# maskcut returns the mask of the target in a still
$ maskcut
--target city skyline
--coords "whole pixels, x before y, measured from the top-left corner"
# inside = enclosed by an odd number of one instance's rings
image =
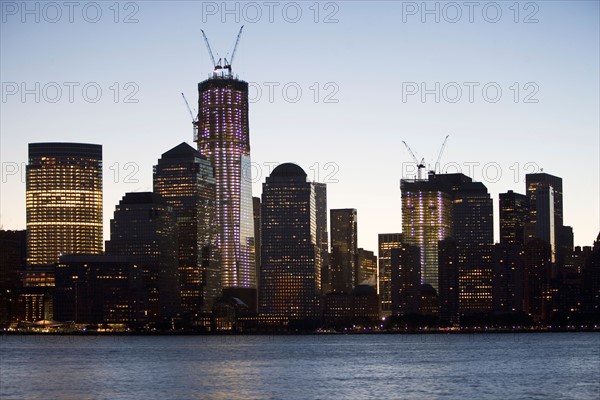
[[[230,18],[222,24],[220,16],[205,15],[200,4],[192,4],[190,15],[183,15],[181,6],[140,3],[136,24],[115,24],[110,10],[104,9],[105,19],[95,25],[80,19],[74,23],[24,22],[7,14],[2,26],[2,58],[3,83],[1,153],[3,167],[0,222],[4,229],[25,228],[23,171],[10,172],[26,164],[27,143],[51,141],[100,143],[104,151],[104,237],[108,238],[108,221],[122,193],[152,190],[152,167],[163,152],[182,141],[192,143],[190,121],[178,92],[185,91],[189,100],[195,99],[194,85],[208,77],[212,69],[199,32],[204,29],[218,52],[230,50],[240,25],[246,24],[234,68],[241,78],[262,88],[262,97],[250,103],[253,164],[253,194],[258,197],[261,185],[276,164],[293,160],[306,170],[311,180],[328,181],[328,208],[356,208],[362,217],[357,246],[376,251],[378,233],[401,231],[400,179],[415,173],[412,159],[402,146],[403,139],[428,163],[432,163],[446,134],[451,134],[441,164],[459,166],[462,172],[486,184],[493,198],[495,241],[498,241],[498,194],[511,190],[525,195],[525,173],[543,171],[564,178],[564,223],[573,227],[576,245],[590,245],[598,233],[597,72],[597,3],[542,3],[537,16],[538,24],[515,23],[507,5],[498,24],[484,21],[478,13],[474,22],[421,21],[421,15],[410,15],[399,5],[380,3],[368,7],[360,3],[338,3],[337,23],[315,23],[307,4],[302,19],[296,25],[279,18],[272,24]],[[503,100],[494,104],[480,98],[451,104],[443,93],[438,104],[433,93],[421,103],[419,94],[402,99],[401,89],[415,89],[409,83],[426,83],[428,89],[454,81],[461,82],[496,82],[503,88]],[[103,98],[95,104],[82,99],[80,90],[72,103],[65,98],[52,104],[47,91],[37,103],[33,96],[7,95],[11,82],[26,83],[30,89],[40,82],[81,82],[97,82],[103,89]],[[265,82],[298,83],[304,96],[295,104],[282,98],[280,90],[270,103]],[[392,71],[399,81],[382,83],[367,54],[390,53]],[[518,81],[522,97],[531,92],[523,86],[531,81],[539,85],[538,103],[513,102],[510,86]],[[79,27],[82,40],[89,40],[90,48],[72,47],[68,34]],[[444,52],[442,34],[467,46]],[[381,28],[372,26],[349,36],[350,28],[381,18]],[[181,28],[169,32],[169,26],[194,16],[206,17],[206,23],[177,23]],[[381,35],[393,17],[402,24],[389,35]],[[157,57],[143,51],[149,39],[163,56]],[[146,36],[152,26],[162,23],[161,36]],[[285,49],[289,42],[309,48],[308,52]],[[42,62],[28,63],[28,55],[32,50]],[[130,55],[123,69],[117,59],[125,53]],[[436,61],[441,59],[449,66],[441,74]],[[46,41],[64,39],[63,46],[47,45]],[[320,21],[335,10],[321,8]],[[485,39],[472,38],[476,32],[485,33]],[[151,116],[155,117],[152,124],[141,123]],[[298,146],[288,146],[290,140],[298,140]],[[127,95],[138,103],[125,103]],[[131,10],[121,10],[121,20]],[[324,102],[327,95],[338,102]],[[496,171],[503,175],[495,184]],[[319,102],[315,102],[316,87],[319,91]],[[368,118],[359,117],[362,107]],[[271,49],[279,45],[276,57]],[[44,120],[43,130],[36,120]],[[488,165],[486,177],[481,168]],[[143,152],[132,150],[141,145]],[[334,57],[322,56],[333,51]]]

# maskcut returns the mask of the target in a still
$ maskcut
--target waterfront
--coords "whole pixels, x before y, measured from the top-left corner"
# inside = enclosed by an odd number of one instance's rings
[[[592,399],[600,397],[600,333],[519,333],[515,334],[465,334],[250,336],[1,336],[1,376],[0,398],[5,399],[230,399],[346,399],[381,398],[385,399],[462,398],[565,398]]]

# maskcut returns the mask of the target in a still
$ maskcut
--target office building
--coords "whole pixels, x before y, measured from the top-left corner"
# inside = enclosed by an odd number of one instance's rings
[[[318,318],[320,314],[319,301],[321,293],[321,281],[320,248],[318,243],[315,186],[307,180],[307,175],[301,167],[291,163],[285,163],[276,167],[263,185],[261,217],[262,226],[261,231],[262,239],[261,272],[259,298],[259,313],[263,315],[288,317],[289,319]]]
[[[331,236],[330,277],[331,292],[343,292],[349,294],[356,285],[357,265],[357,213],[356,209],[332,209],[330,212]]]
[[[112,256],[130,256],[133,262],[141,268],[148,301],[148,318],[151,323],[167,323],[180,312],[180,290],[178,280],[177,231],[175,218],[172,207],[165,202],[160,195],[152,192],[126,193],[116,207],[111,224],[111,238],[106,244],[106,254]]]
[[[166,203],[172,207],[176,223],[178,250],[178,273],[180,288],[182,314],[196,319],[201,311],[210,312],[214,300],[221,295],[220,284],[220,276],[216,248],[215,205],[215,180],[210,162],[196,150],[184,142],[163,154],[154,168],[153,184],[155,193],[159,194]]]
[[[103,232],[102,167],[102,146],[93,144],[71,143],[30,143],[29,148],[29,163],[26,169],[27,260],[28,265],[48,265],[56,263],[61,254],[101,254],[103,247]]]

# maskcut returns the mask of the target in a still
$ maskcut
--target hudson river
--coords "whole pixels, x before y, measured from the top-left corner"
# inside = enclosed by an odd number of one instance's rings
[[[600,399],[600,333],[521,333],[517,334],[413,334],[270,336],[1,336],[0,395],[1,400],[24,399],[362,399],[426,399],[445,398],[468,399],[542,399],[549,398]]]

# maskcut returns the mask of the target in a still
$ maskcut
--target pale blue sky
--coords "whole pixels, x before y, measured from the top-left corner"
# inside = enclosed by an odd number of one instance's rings
[[[233,66],[236,73],[251,84],[251,97],[260,86],[263,96],[250,104],[251,153],[255,168],[254,196],[259,196],[270,163],[295,161],[312,176],[318,169],[321,182],[331,173],[338,182],[328,184],[329,208],[358,208],[359,246],[376,251],[378,233],[401,231],[399,179],[411,168],[411,159],[401,140],[407,141],[418,155],[433,163],[446,134],[451,134],[441,164],[456,163],[466,172],[469,163],[477,163],[472,177],[485,183],[493,196],[496,218],[498,193],[510,190],[525,192],[524,173],[540,169],[563,178],[565,223],[574,226],[576,245],[590,245],[600,230],[599,166],[599,1],[505,2],[479,2],[469,23],[469,9],[458,1],[462,15],[455,24],[456,9],[443,3],[427,2],[428,9],[439,8],[439,24],[433,14],[422,14],[422,2],[277,2],[271,23],[265,3],[227,3],[232,13],[222,15],[222,2],[125,2],[117,4],[120,11],[115,24],[115,2],[79,2],[69,23],[69,10],[62,5],[60,18],[47,3],[29,2],[31,14],[23,13],[21,2],[2,1],[0,66],[2,86],[0,154],[3,168],[0,211],[0,223],[5,230],[25,228],[25,179],[11,171],[27,162],[27,143],[43,141],[78,141],[104,145],[105,240],[109,238],[108,222],[124,192],[151,190],[152,168],[161,154],[183,141],[192,142],[190,120],[179,92],[184,92],[194,109],[197,103],[197,83],[206,78],[212,69],[199,29],[205,29],[214,52],[224,56],[230,52],[240,25],[246,25]],[[422,103],[420,93],[403,98],[403,91],[422,84],[432,90],[440,82],[440,103],[430,93]],[[34,91],[39,81],[40,103],[36,103],[34,93],[21,98],[21,84]],[[56,94],[52,81],[62,87],[62,99],[51,103]],[[474,82],[474,99],[470,103],[465,82]],[[278,83],[271,103],[266,82]],[[462,89],[462,99],[452,104],[456,86]],[[97,103],[90,102],[95,96],[93,85],[103,89]],[[493,104],[494,86],[503,90],[500,99]],[[97,23],[87,22],[95,19],[95,3],[103,13]],[[66,82],[76,82],[71,103]],[[290,102],[299,86],[303,93],[297,102]],[[297,3],[303,15],[293,24]],[[487,101],[481,89],[486,83],[490,87]],[[86,100],[81,88],[87,83],[90,88]],[[263,16],[255,22],[256,4]],[[137,104],[123,101],[128,93]],[[131,14],[136,23],[122,23]],[[288,101],[281,90],[288,84]],[[523,101],[527,94],[537,104]],[[323,23],[326,16],[338,22]],[[338,103],[324,102],[327,95]],[[502,14],[494,24],[498,7]],[[518,85],[519,101],[513,99]],[[113,98],[118,85],[119,101]],[[313,99],[318,86],[319,100]]]

